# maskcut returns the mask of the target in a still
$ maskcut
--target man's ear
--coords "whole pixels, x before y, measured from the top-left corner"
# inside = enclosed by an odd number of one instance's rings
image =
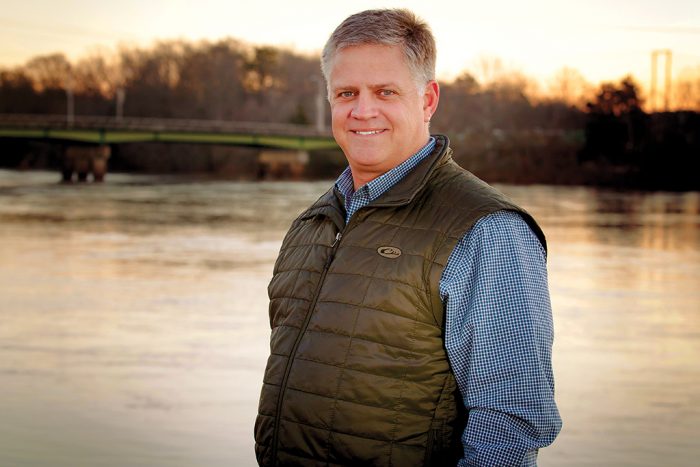
[[[430,80],[426,85],[424,92],[423,99],[424,122],[430,122],[431,118],[435,113],[437,109],[439,100],[439,84],[434,80]]]

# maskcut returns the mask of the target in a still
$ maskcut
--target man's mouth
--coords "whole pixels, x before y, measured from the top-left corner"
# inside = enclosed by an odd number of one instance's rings
[[[364,136],[368,136],[377,134],[381,133],[386,130],[381,129],[379,130],[352,130],[352,132],[358,135]]]

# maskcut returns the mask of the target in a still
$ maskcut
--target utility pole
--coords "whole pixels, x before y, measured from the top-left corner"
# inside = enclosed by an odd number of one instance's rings
[[[651,52],[651,76],[650,97],[651,111],[658,110],[657,87],[657,75],[658,55],[663,55],[665,68],[664,77],[664,111],[669,111],[671,98],[671,87],[672,53],[670,49],[659,49]]]
[[[74,100],[73,83],[73,79],[71,75],[67,75],[66,82],[65,86],[67,103],[66,112],[66,118],[67,126],[72,128],[74,121]]]
[[[671,65],[672,55],[671,50],[666,49],[666,55],[665,66],[666,64],[665,73],[665,86],[664,103],[665,111],[670,111],[671,89]]]
[[[327,103],[327,91],[324,79],[316,75],[312,76],[313,81],[317,82],[318,88],[315,103],[316,110],[315,115],[315,126],[317,131],[321,132],[325,132],[325,111]]]
[[[120,87],[116,91],[116,120],[120,122],[123,118],[123,113],[125,98],[125,94],[126,94],[124,89]]]

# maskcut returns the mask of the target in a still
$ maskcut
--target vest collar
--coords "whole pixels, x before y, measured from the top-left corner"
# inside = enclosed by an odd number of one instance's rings
[[[378,198],[369,204],[369,206],[398,206],[410,203],[416,195],[425,185],[437,167],[442,165],[451,159],[452,150],[449,147],[449,139],[443,135],[433,135],[437,141],[431,154],[426,157],[412,170],[401,180]]]
[[[436,142],[435,147],[430,155],[425,158],[400,181],[377,199],[368,205],[373,207],[394,206],[400,206],[410,203],[416,195],[425,185],[436,168],[446,163],[451,159],[452,151],[449,146],[449,138],[444,135],[434,135]],[[308,219],[319,215],[329,217],[340,230],[345,226],[344,216],[343,197],[334,186],[323,195],[302,215],[300,219]]]

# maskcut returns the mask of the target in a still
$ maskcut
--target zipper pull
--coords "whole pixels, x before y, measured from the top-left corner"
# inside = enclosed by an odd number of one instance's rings
[[[342,237],[342,233],[338,232],[333,243],[331,245],[331,251],[328,257],[325,265],[325,269],[328,269],[334,258],[335,254],[335,248],[338,243]]]
[[[336,235],[335,239],[331,245],[331,248],[334,248],[338,242],[339,242],[342,237],[342,233],[340,232],[339,231]]]

